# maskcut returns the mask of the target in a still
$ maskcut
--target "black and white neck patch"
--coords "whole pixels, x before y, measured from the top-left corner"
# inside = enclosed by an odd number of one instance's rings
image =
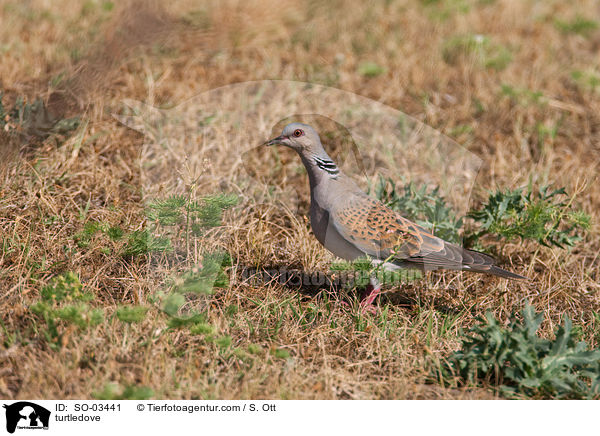
[[[325,158],[314,157],[314,161],[318,168],[325,171],[326,172],[330,175],[332,176],[336,176],[339,174],[339,170],[337,166],[332,160]]]

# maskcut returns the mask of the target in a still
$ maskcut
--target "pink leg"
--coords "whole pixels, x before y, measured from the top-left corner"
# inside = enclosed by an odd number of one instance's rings
[[[376,309],[373,304],[381,289],[381,285],[376,278],[371,278],[370,282],[366,289],[367,293],[365,297],[361,302],[361,307],[366,310],[370,311],[372,313],[376,313]]]
[[[377,309],[373,304],[381,289],[381,285],[376,278],[371,278],[369,283],[366,288],[366,295],[362,299],[360,303],[361,310],[366,310],[373,314],[377,314]],[[350,309],[350,304],[344,301],[339,302],[344,306]]]

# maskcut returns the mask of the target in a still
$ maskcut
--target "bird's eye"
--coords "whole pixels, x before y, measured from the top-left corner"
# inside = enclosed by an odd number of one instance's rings
[[[295,137],[299,137],[303,135],[303,131],[299,129],[297,129],[293,132],[293,136]]]

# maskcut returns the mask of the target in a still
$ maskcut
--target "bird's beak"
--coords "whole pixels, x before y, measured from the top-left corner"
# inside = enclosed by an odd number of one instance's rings
[[[267,141],[261,145],[271,146],[274,145],[285,145],[284,140],[285,139],[289,139],[285,136],[282,135]]]

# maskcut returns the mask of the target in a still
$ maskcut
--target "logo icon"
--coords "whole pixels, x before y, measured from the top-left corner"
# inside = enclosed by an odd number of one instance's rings
[[[51,412],[43,407],[31,402],[22,401],[7,405],[2,405],[6,410],[6,428],[9,433],[14,433],[16,429],[48,429]]]

